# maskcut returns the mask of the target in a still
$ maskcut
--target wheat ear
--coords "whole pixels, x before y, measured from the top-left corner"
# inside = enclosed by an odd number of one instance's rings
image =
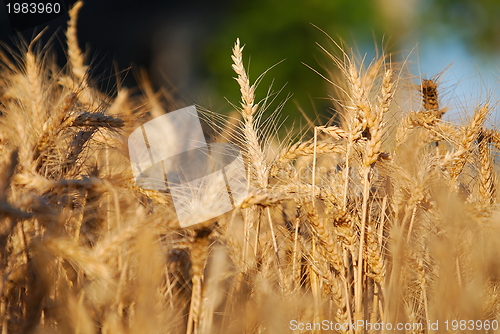
[[[442,165],[446,165],[452,162],[452,166],[450,174],[451,178],[455,181],[458,177],[462,171],[465,165],[469,155],[477,138],[481,128],[490,110],[489,104],[485,104],[479,108],[477,108],[472,119],[470,123],[466,128],[465,133],[459,145],[459,148],[453,154],[449,155],[443,160]]]
[[[480,167],[479,172],[479,192],[481,200],[485,204],[490,205],[496,202],[496,175],[491,157],[491,153],[488,146],[488,142],[484,135],[482,131],[478,138],[479,146],[479,154],[478,158]]]
[[[309,218],[309,222],[311,226],[316,233],[316,235],[320,241],[323,248],[326,256],[335,270],[339,272],[343,272],[344,268],[343,262],[338,249],[338,245],[332,232],[325,223],[324,219],[320,218],[316,208],[312,204],[311,202],[306,202],[304,206],[305,209]]]
[[[243,64],[242,53],[244,46],[240,46],[240,42],[237,38],[233,51],[232,59],[233,63],[232,67],[237,75],[236,81],[238,82],[242,98],[241,105],[241,111],[244,122],[244,133],[246,138],[248,154],[249,158],[251,161],[250,165],[252,170],[252,176],[256,178],[257,184],[259,187],[264,188],[267,186],[267,170],[265,164],[265,159],[259,143],[258,136],[256,131],[253,117],[259,107],[255,102],[255,85],[251,85]]]
[[[436,81],[428,79],[424,79],[421,83],[420,90],[422,94],[423,106],[425,110],[432,113],[436,118],[441,119],[442,115],[445,113],[445,109],[440,109],[439,105],[438,94],[438,85]]]
[[[42,67],[35,55],[31,50],[31,45],[26,55],[26,74],[30,88],[32,113],[33,119],[35,124],[43,124],[45,120],[45,116],[42,109],[44,105],[44,92],[42,74]]]
[[[77,31],[77,22],[78,14],[80,10],[83,5],[83,1],[78,1],[74,5],[69,12],[70,19],[68,23],[68,28],[66,32],[66,35],[68,47],[68,55],[69,61],[71,65],[71,69],[76,78],[82,83],[84,79],[87,71],[87,66],[84,65],[84,57],[80,48],[78,44]]]

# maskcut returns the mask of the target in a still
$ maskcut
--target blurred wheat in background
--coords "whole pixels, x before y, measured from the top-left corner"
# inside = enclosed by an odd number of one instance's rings
[[[429,323],[459,320],[481,322],[480,332],[487,332],[500,317],[500,212],[497,203],[498,168],[495,158],[500,145],[500,133],[484,124],[495,103],[486,101],[469,110],[469,120],[463,124],[449,124],[441,118],[447,107],[439,104],[439,82],[425,78],[415,86],[404,65],[391,63],[389,54],[370,61],[357,59],[346,48],[340,58],[325,50],[341,74],[326,79],[341,92],[342,99],[331,102],[341,106],[340,123],[312,124],[298,142],[275,137],[262,115],[274,96],[255,97],[256,84],[248,77],[239,40],[233,45],[232,64],[242,96],[237,115],[228,118],[204,110],[203,114],[215,141],[238,143],[243,153],[251,191],[241,205],[225,215],[188,228],[180,229],[169,193],[136,187],[128,158],[127,137],[136,127],[166,112],[162,106],[168,103],[144,84],[142,97],[130,97],[126,89],[119,89],[115,98],[95,89],[87,74],[87,67],[76,38],[76,22],[80,2],[72,9],[66,34],[68,65],[58,69],[49,49],[34,41],[22,44],[20,52],[1,57],[0,134],[0,322],[3,333],[291,333],[297,323],[318,323],[326,320],[344,325],[358,322],[422,324],[401,331],[427,334]],[[339,328],[346,333],[385,332],[366,328]],[[422,101],[410,105],[402,100]],[[294,332],[322,332],[315,329]]]

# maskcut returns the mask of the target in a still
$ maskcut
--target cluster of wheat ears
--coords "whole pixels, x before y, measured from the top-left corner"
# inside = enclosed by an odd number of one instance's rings
[[[145,84],[141,95],[133,95],[119,86],[114,98],[98,90],[88,78],[88,68],[75,36],[79,1],[71,11],[67,32],[67,66],[60,70],[47,48],[38,48],[36,40],[21,45],[21,52],[0,57],[0,325],[3,333],[253,333],[322,332],[315,323],[353,324],[362,320],[372,323],[407,323],[423,325],[403,328],[402,332],[429,333],[429,323],[457,320],[494,323],[500,316],[500,212],[497,205],[497,168],[494,154],[500,146],[500,133],[484,125],[492,104],[481,104],[471,110],[468,121],[461,125],[443,121],[436,80],[423,80],[416,85],[406,85],[405,72],[385,55],[366,66],[344,52],[340,58],[327,53],[340,72],[328,79],[340,92],[334,101],[340,114],[339,121],[320,126],[310,123],[309,139],[287,140],[264,136],[267,122],[261,117],[271,97],[258,102],[243,63],[243,48],[237,40],[231,57],[242,97],[236,118],[226,118],[204,111],[207,124],[213,128],[214,140],[238,142],[248,171],[249,191],[247,198],[232,211],[211,221],[182,229],[178,225],[170,194],[137,187],[132,176],[127,149],[128,134],[145,122],[175,107]],[[379,328],[340,326],[326,330],[353,333],[385,331]],[[405,103],[418,95],[419,104]],[[453,331],[440,326],[439,332]]]

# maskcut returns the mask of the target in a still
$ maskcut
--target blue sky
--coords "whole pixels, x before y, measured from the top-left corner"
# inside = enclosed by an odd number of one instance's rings
[[[412,64],[412,73],[423,78],[429,78],[443,71],[440,80],[441,105],[449,107],[449,111],[446,115],[445,120],[461,121],[465,115],[470,115],[477,104],[483,103],[489,98],[492,105],[492,113],[488,122],[489,126],[493,125],[499,117],[496,105],[500,97],[499,82],[500,74],[499,67],[495,64],[493,59],[488,60],[475,57],[469,53],[459,39],[450,38],[439,42],[425,40],[406,47],[410,50],[415,47],[410,56]]]

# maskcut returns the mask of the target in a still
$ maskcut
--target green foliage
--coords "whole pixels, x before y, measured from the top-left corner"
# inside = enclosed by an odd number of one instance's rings
[[[491,56],[500,52],[500,21],[497,14],[500,13],[500,2],[497,0],[430,0],[424,8],[420,17],[420,25],[423,29],[423,33],[440,38],[445,38],[450,35],[459,35],[462,39],[464,44],[471,53],[482,56]],[[439,32],[438,28],[444,28]]]

